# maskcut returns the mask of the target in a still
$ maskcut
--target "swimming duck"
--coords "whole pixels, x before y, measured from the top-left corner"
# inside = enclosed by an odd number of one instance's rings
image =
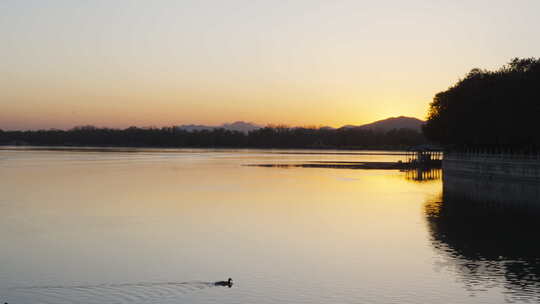
[[[228,278],[228,280],[226,281],[218,281],[213,284],[216,286],[226,286],[230,288],[233,285],[232,278]]]

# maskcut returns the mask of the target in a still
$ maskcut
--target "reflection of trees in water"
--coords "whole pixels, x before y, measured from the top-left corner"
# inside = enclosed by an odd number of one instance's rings
[[[535,301],[540,301],[540,246],[538,233],[540,226],[540,216],[537,211],[527,210],[517,210],[493,206],[471,201],[457,200],[449,200],[446,195],[443,201],[431,201],[426,204],[424,209],[432,240],[432,245],[446,261],[437,266],[444,267],[450,266],[463,280],[468,290],[473,292],[496,286],[504,286],[508,291],[508,300]]]
[[[442,175],[442,169],[424,168],[417,168],[413,169],[405,170],[405,178],[408,180],[418,182],[424,182],[437,181],[441,179]]]

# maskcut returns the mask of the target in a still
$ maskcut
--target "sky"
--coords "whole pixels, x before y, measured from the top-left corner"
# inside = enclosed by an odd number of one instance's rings
[[[70,128],[81,124],[121,128],[131,126],[165,126],[195,123],[213,125],[241,120],[261,124],[285,124],[297,126],[327,126],[358,125],[393,116],[426,117],[429,104],[436,93],[445,90],[473,68],[496,69],[516,57],[540,57],[540,1],[536,0],[456,0],[452,1],[424,0],[393,1],[291,0],[286,1],[228,0],[155,0],[151,1],[53,0],[0,0],[0,130]]]

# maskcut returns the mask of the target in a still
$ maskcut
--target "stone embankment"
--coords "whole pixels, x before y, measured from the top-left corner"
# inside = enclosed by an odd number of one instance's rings
[[[443,184],[445,197],[450,197],[454,199],[466,199],[485,203],[540,208],[540,155],[493,154],[447,153],[443,161]]]
[[[449,153],[445,155],[443,163],[443,169],[446,173],[457,176],[465,176],[486,179],[490,180],[495,179],[529,181],[540,181],[540,155],[493,154]]]

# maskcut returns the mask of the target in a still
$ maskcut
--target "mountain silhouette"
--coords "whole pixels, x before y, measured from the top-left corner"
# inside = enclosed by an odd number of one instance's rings
[[[401,129],[403,128],[412,129],[416,131],[421,132],[421,127],[425,122],[419,119],[412,117],[398,116],[400,117],[393,117],[358,126],[350,125],[343,126],[342,128],[354,128],[378,131],[386,132],[393,129]]]
[[[221,128],[234,131],[240,131],[246,133],[261,128],[261,126],[251,123],[241,121],[237,121],[233,123],[226,123],[222,125],[221,124]]]
[[[404,128],[408,129],[412,129],[421,133],[421,127],[425,122],[419,119],[411,117],[400,116],[398,117],[393,117],[377,121],[367,124],[355,126],[356,125],[347,125],[338,129],[347,129],[354,128],[384,132],[394,129],[400,129]],[[199,125],[192,124],[176,126],[176,128],[188,131],[197,131],[206,130],[210,131],[216,129],[224,129],[232,131],[239,131],[245,133],[263,128],[262,126],[253,123],[241,121],[237,121],[232,123],[225,123],[217,126]],[[319,128],[325,130],[335,130],[334,128],[326,126]]]

